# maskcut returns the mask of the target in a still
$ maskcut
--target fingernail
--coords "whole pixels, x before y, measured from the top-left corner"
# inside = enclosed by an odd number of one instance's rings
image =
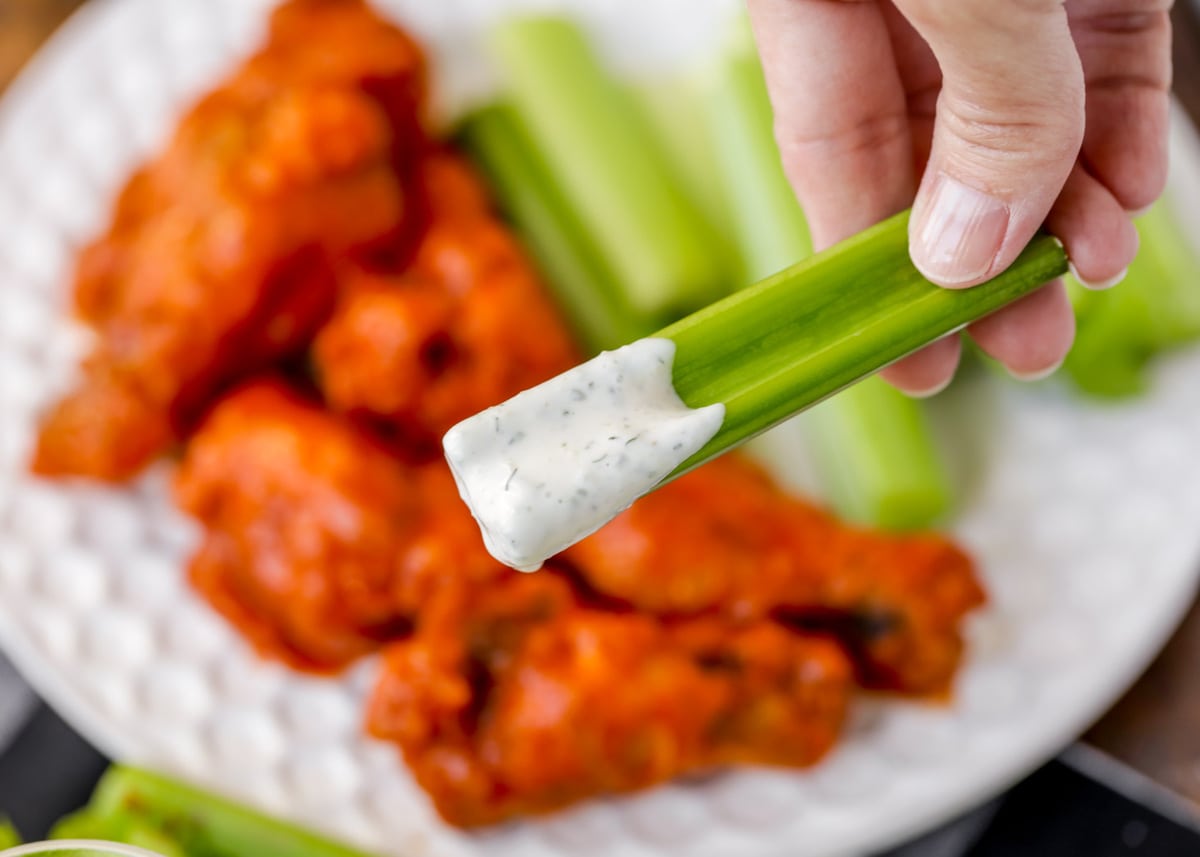
[[[965,285],[982,280],[991,271],[1007,230],[1010,215],[1008,206],[999,199],[970,187],[942,172],[934,177],[928,191],[918,200],[910,237],[913,262],[928,279],[946,286]]]
[[[952,374],[931,387],[920,389],[901,388],[904,393],[911,398],[918,399],[925,399],[930,398],[942,392],[947,389],[953,380]]]
[[[1114,276],[1105,280],[1097,281],[1093,281],[1086,279],[1078,272],[1073,263],[1069,263],[1069,269],[1071,274],[1080,284],[1089,289],[1094,290],[1103,290],[1108,289],[1120,283],[1126,276],[1128,272],[1128,268],[1124,268]]]
[[[1064,360],[1059,360],[1050,366],[1042,369],[1029,372],[1020,372],[1008,369],[1009,374],[1015,379],[1022,382],[1030,383],[1043,380],[1054,374],[1063,364]]]

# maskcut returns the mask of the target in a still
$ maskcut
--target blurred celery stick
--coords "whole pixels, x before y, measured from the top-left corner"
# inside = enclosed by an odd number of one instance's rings
[[[216,853],[205,851],[187,851],[180,842],[166,831],[143,817],[141,808],[122,806],[115,811],[108,809],[101,813],[94,800],[92,805],[61,819],[52,829],[48,838],[52,840],[92,840],[123,843],[144,849],[162,857],[219,857]]]
[[[703,101],[706,82],[696,70],[686,69],[679,72],[642,79],[632,83],[631,92],[638,104],[646,121],[667,154],[669,164],[682,190],[689,195],[692,203],[708,222],[716,239],[720,241],[720,250],[728,270],[735,252],[730,234],[732,227],[720,178],[713,138],[709,132],[707,112]]]
[[[22,844],[22,839],[15,827],[7,818],[0,817],[0,849],[12,848]]]
[[[162,857],[205,857],[205,855],[191,855],[174,839],[165,832],[146,825],[133,825],[125,832],[120,841],[132,846],[144,849]]]
[[[859,523],[896,530],[926,528],[944,515],[951,505],[952,494],[948,473],[940,456],[923,406],[874,377],[846,390],[785,425],[785,430],[801,432],[813,456],[814,469],[827,499],[840,515]],[[741,283],[752,283],[812,254],[808,225],[784,174],[773,132],[773,116],[760,63],[747,22],[743,17],[712,81],[707,99],[711,129],[740,262]]]
[[[1157,340],[1164,348],[1192,342],[1200,337],[1200,259],[1193,244],[1171,212],[1168,201],[1164,200],[1151,208],[1137,223],[1141,240],[1140,255],[1145,254],[1156,266],[1161,280],[1154,285],[1156,297],[1151,303],[1153,329]]]
[[[73,839],[109,841],[121,841],[122,825],[112,818],[103,818],[86,808],[61,818],[50,831],[49,838],[53,840],[69,840]]]
[[[117,766],[105,773],[87,811],[107,823],[128,825],[127,830],[136,834],[136,829],[156,831],[170,837],[179,853],[192,857],[217,857],[224,855],[247,857],[366,857],[362,853],[332,842],[283,822],[260,814],[227,800],[142,770]]]
[[[1099,302],[1094,301],[1095,294],[1078,285],[1077,330],[1074,344],[1064,364],[1064,371],[1081,391],[1094,396],[1117,398],[1135,396],[1145,391],[1146,384],[1144,369],[1156,350],[1153,340],[1145,335],[1149,327],[1149,308],[1143,296],[1123,294],[1127,287],[1132,292],[1141,291],[1136,284],[1142,264],[1134,263],[1125,283],[1121,284],[1114,293],[1122,296]]]
[[[1164,200],[1137,221],[1141,242],[1139,252],[1121,284],[1103,292],[1090,291],[1071,279],[1067,282],[1077,318],[1077,338],[1064,368],[1076,385],[1089,394],[1114,398],[1139,394],[1146,388],[1146,366],[1151,359],[1164,350],[1200,339],[1200,257],[1179,227]]]
[[[614,274],[614,280],[635,312],[662,322],[712,302],[725,291],[727,275],[710,228],[675,181],[667,157],[626,90],[610,76],[580,30],[568,20],[552,16],[514,17],[499,24],[490,34],[490,46],[507,85],[506,94],[556,182]]]
[[[199,853],[191,854],[185,851],[181,844],[164,831],[142,821],[131,813],[124,813],[115,817],[102,817],[90,807],[62,818],[51,830],[49,840],[90,840],[121,843],[144,849],[162,857],[216,857],[216,855]]]
[[[813,253],[806,219],[785,176],[773,132],[773,115],[761,67],[746,18],[742,17],[721,61],[712,76],[705,100],[729,225],[737,248],[739,283],[745,285],[759,280]]]
[[[871,378],[815,409],[806,425],[819,477],[838,513],[852,521],[891,530],[912,530],[930,526],[947,512],[952,499],[946,470],[934,442],[926,411],[921,405],[877,378]]]
[[[460,128],[461,139],[487,178],[502,207],[534,256],[546,280],[547,285],[578,338],[591,353],[616,348],[652,332],[656,326],[632,310],[616,285],[613,275],[556,184],[513,110],[505,104],[495,104],[474,112]]]

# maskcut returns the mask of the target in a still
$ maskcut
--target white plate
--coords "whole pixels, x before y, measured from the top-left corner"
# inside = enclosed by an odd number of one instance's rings
[[[934,824],[997,791],[1051,755],[1108,706],[1158,649],[1192,597],[1200,562],[1200,352],[1164,361],[1150,396],[1121,407],[1089,406],[1052,387],[1028,391],[990,381],[966,386],[938,407],[972,412],[986,429],[982,436],[958,434],[951,448],[975,476],[957,532],[981,560],[994,604],[973,626],[971,658],[950,708],[861,701],[839,751],[808,773],[743,771],[619,800],[597,801],[551,819],[469,837],[441,826],[391,747],[363,738],[359,719],[374,667],[367,662],[339,681],[314,680],[260,662],[185,586],[181,567],[197,533],[169,505],[164,467],[122,492],[37,482],[23,473],[37,411],[68,381],[82,341],[62,319],[73,247],[103,226],[110,200],[132,166],[158,146],[190,99],[253,46],[261,33],[265,0],[93,0],[42,54],[8,96],[0,114],[0,638],[31,681],[83,732],[110,755],[159,766],[378,852],[399,855],[742,855],[826,855],[864,853]],[[716,35],[732,0],[703,4],[690,0],[574,1],[621,68],[668,63]],[[486,90],[487,76],[466,36],[509,4],[484,0],[392,0],[384,5],[434,44],[446,112]],[[1200,198],[1195,146],[1177,122],[1175,142],[1178,198]]]

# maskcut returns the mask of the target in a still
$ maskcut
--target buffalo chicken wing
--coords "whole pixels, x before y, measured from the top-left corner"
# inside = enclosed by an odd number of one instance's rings
[[[828,640],[797,635],[767,621],[738,627],[718,619],[675,626],[646,615],[606,612],[585,607],[562,579],[549,569],[535,576],[516,575],[485,591],[448,599],[424,612],[415,638],[391,648],[367,715],[370,731],[399,745],[418,780],[447,822],[468,827],[554,810],[591,796],[639,790],[689,772],[700,772],[733,762],[790,765],[812,765],[832,746],[839,732],[852,686],[852,671],[840,647]]]
[[[407,630],[408,616],[394,606],[391,595],[399,553],[415,529],[420,510],[409,471],[365,441],[350,428],[277,382],[259,381],[237,391],[220,403],[193,438],[176,479],[178,504],[206,526],[206,541],[190,567],[193,584],[264,653],[304,669],[338,668]]]
[[[424,461],[438,455],[441,436],[457,422],[568,369],[579,359],[562,320],[554,311],[524,251],[508,229],[487,209],[482,189],[465,164],[442,154],[421,168],[421,180],[433,200],[430,223],[419,240],[412,266],[398,276],[361,275],[345,288],[342,303],[315,341],[314,360],[318,380],[329,404],[392,441],[392,447],[404,456]]]
[[[46,415],[33,467],[44,475],[82,475],[117,481],[133,474],[187,430],[222,386],[301,350],[332,311],[336,294],[335,268],[343,262],[393,251],[411,217],[396,153],[415,144],[397,137],[415,133],[423,63],[414,42],[353,0],[312,0],[288,5],[277,15],[270,42],[230,81],[201,101],[182,121],[166,151],[131,180],[120,196],[109,232],[82,253],[73,292],[78,316],[96,331],[98,344],[84,365],[81,385]],[[300,7],[320,17],[323,27],[355,33],[356,42],[325,42],[297,24]]]
[[[604,528],[568,551],[565,556],[594,589],[643,611],[669,616],[717,614],[741,620],[771,617],[800,628],[827,629],[841,636],[857,657],[861,682],[870,688],[928,694],[945,692],[962,656],[964,617],[985,600],[969,558],[947,539],[930,535],[890,535],[856,530],[777,488],[762,471],[743,458],[725,455],[647,496]]]

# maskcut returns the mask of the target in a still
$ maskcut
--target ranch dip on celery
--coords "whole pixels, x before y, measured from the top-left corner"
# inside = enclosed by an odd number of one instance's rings
[[[500,562],[523,571],[537,570],[543,561],[594,532],[649,491],[716,434],[724,419],[724,404],[692,409],[680,400],[671,383],[675,343],[665,338],[647,338],[599,356],[454,426],[443,438],[444,450],[462,496],[480,526],[488,551]]]

